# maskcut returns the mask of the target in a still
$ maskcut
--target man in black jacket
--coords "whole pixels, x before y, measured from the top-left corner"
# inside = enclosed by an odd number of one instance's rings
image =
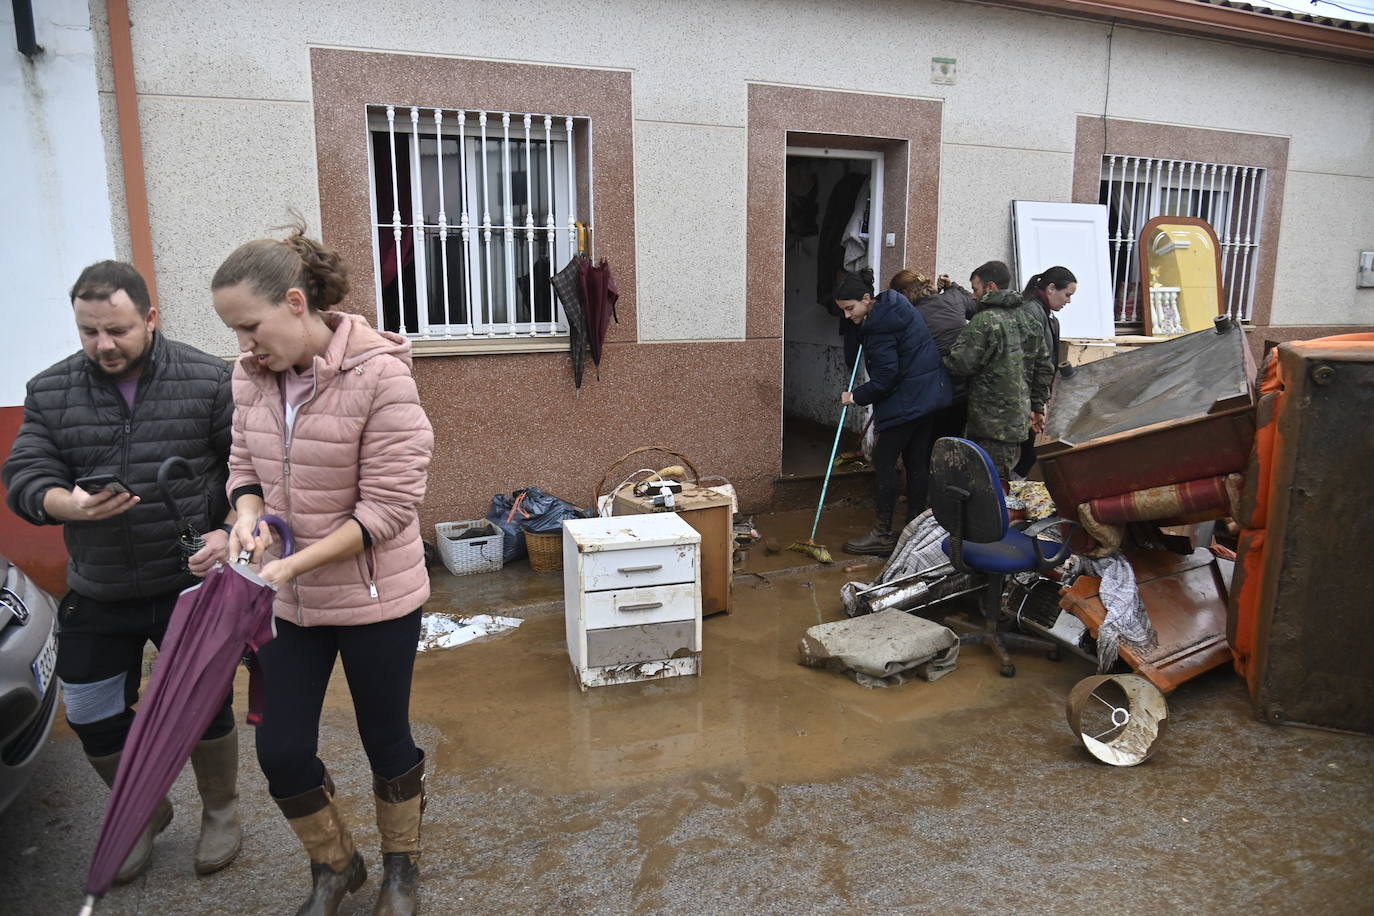
[[[229,365],[223,360],[162,336],[144,278],[129,264],[104,260],[85,269],[69,293],[83,349],[40,373],[28,382],[23,423],[3,471],[10,508],[33,524],[62,524],[69,556],[68,593],[60,603],[57,672],[63,683],[67,716],[97,774],[112,786],[138,698],[146,641],[160,645],[179,594],[226,557],[228,504],[225,490],[232,412]],[[195,868],[205,875],[226,866],[239,851],[241,833],[237,812],[238,745],[230,694],[193,752],[192,760],[204,806]],[[162,461],[175,454],[187,460],[194,478],[175,480],[173,494],[181,515],[202,534],[207,544],[183,566],[177,520],[159,497],[155,477]],[[164,797],[115,880],[123,883],[144,872],[151,859],[154,836],[171,820],[172,809]],[[116,477],[118,485],[89,493],[76,481],[100,475]]]

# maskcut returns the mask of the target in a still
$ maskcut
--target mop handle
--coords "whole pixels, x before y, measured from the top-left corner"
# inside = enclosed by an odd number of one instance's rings
[[[849,404],[843,404],[824,479],[822,491],[813,523],[810,540],[814,541],[818,527],[840,439]],[[847,391],[852,391],[857,374],[857,370],[862,359],[863,345],[859,345],[848,386]]]

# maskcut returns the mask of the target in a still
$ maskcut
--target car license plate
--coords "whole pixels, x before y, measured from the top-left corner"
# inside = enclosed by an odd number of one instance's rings
[[[31,665],[39,695],[44,696],[51,680],[55,667],[57,652],[56,633],[50,633],[45,646]]]

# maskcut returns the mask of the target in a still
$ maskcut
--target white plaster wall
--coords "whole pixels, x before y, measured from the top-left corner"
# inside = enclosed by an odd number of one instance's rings
[[[83,0],[52,0],[34,5],[36,40],[45,50],[31,62],[17,51],[11,4],[0,7],[0,174],[4,175],[5,234],[0,250],[0,275],[5,277],[4,293],[0,298],[0,324],[13,342],[0,365],[0,406],[22,405],[27,379],[79,347],[67,292],[85,265],[114,255],[106,181],[105,149],[101,139],[93,48],[88,11]]]
[[[1352,324],[1374,326],[1374,289],[1355,289],[1359,250],[1374,250],[1374,178],[1345,177],[1305,172],[1289,172],[1285,193],[1283,224],[1278,247],[1279,266],[1288,268],[1277,271],[1272,325],[1317,324]]]
[[[1065,152],[956,144],[945,144],[942,152],[938,254],[936,265],[931,265],[937,275],[944,272],[966,287],[972,270],[988,260],[997,259],[1014,266],[1011,224],[1011,200],[1066,201],[1071,200],[1073,159],[1071,151]]]
[[[1343,178],[1374,178],[1374,70],[1143,30],[946,0],[887,0],[856,5],[794,0],[706,0],[696,3],[595,0],[571,10],[559,0],[436,3],[419,0],[382,4],[343,0],[323,10],[317,3],[232,0],[190,7],[177,0],[131,0],[138,89],[160,112],[143,116],[150,177],[164,170],[186,177],[209,176],[241,167],[222,148],[253,148],[242,156],[249,176],[231,196],[206,206],[192,193],[165,186],[151,191],[161,282],[181,295],[201,283],[194,275],[218,255],[277,221],[286,202],[310,201],[306,217],[316,222],[314,148],[306,133],[276,134],[310,125],[310,44],[632,70],[634,95],[640,337],[645,340],[734,337],[743,334],[745,155],[749,81],[945,99],[937,269],[959,276],[989,257],[1010,257],[1010,199],[1069,200],[1077,115],[1087,114],[1282,135],[1291,138],[1290,168],[1307,173],[1318,200],[1353,192],[1352,208],[1374,209],[1374,195],[1366,183],[1344,184]],[[1277,285],[1288,290],[1299,279],[1318,292],[1330,321],[1365,322],[1349,269],[1335,270],[1326,252],[1370,246],[1371,240],[1335,236],[1330,227],[1281,241]],[[160,120],[174,108],[195,105],[243,105],[233,116],[190,115],[202,135]],[[958,58],[956,85],[930,83],[930,57]],[[1305,309],[1275,300],[1275,322],[1306,323]],[[193,341],[210,330],[169,310],[169,319]],[[694,300],[695,318],[683,321],[683,293]],[[185,274],[162,278],[168,256]],[[189,245],[192,253],[163,255],[171,245]]]
[[[746,132],[742,129],[641,121],[635,128],[635,183],[639,332],[640,340],[742,339],[744,335],[745,267]],[[678,168],[664,169],[662,164],[678,160]]]
[[[144,143],[150,216],[166,333],[217,355],[230,356],[238,352],[233,337],[212,310],[209,284],[215,270],[237,246],[252,239],[284,233],[272,229],[288,224],[294,209],[316,235],[320,225],[313,119],[309,105],[298,102],[260,102],[200,98],[146,97],[140,98],[140,124]]]
[[[1343,64],[1201,40],[1182,40],[1159,33],[1117,29],[1113,38],[1109,116],[1289,137],[1289,170],[1374,176],[1374,68]]]

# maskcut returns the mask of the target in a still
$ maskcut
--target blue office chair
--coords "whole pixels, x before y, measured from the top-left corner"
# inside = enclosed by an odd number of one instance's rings
[[[1001,597],[1007,575],[1027,571],[1047,571],[1062,563],[1069,555],[1069,528],[1065,528],[1062,542],[1038,538],[1039,533],[1056,526],[1077,526],[1073,521],[1055,517],[1040,520],[1021,530],[1011,527],[1000,477],[987,453],[975,443],[961,438],[947,437],[937,440],[931,456],[929,498],[936,520],[950,533],[941,546],[957,570],[987,577],[978,597],[983,620],[981,626],[954,619],[947,623],[960,632],[961,645],[986,644],[1000,659],[1002,676],[1013,677],[1016,671],[1006,647],[1046,650],[1052,659],[1058,656],[1058,644],[1040,637],[1000,631]]]

